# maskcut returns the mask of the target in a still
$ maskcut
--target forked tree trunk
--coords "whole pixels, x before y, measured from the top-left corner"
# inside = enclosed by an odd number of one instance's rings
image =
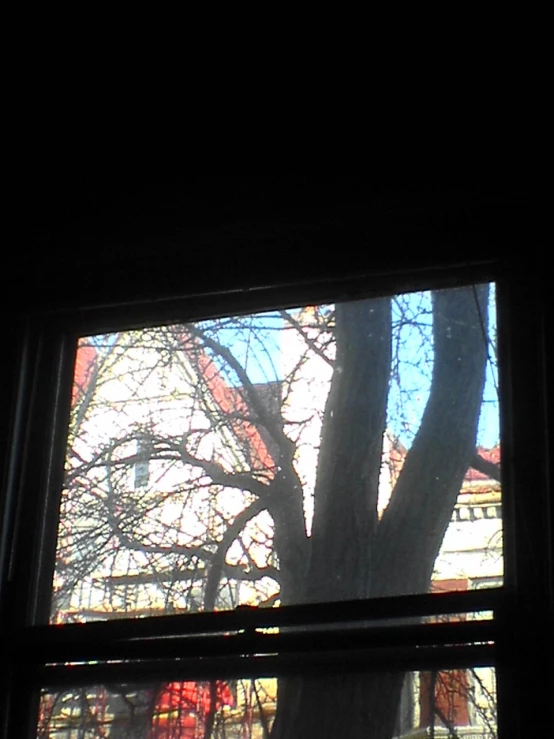
[[[305,580],[290,600],[316,601],[427,592],[434,564],[475,446],[486,369],[487,291],[486,286],[436,292],[433,297],[434,363],[431,392],[420,427],[382,520],[377,518],[377,493],[391,364],[391,321],[389,300],[353,303],[337,307],[336,333],[337,349],[336,365],[326,406],[318,466],[310,563]],[[398,673],[305,677],[299,677],[280,680],[277,712],[271,739],[391,739],[397,715],[403,675]]]

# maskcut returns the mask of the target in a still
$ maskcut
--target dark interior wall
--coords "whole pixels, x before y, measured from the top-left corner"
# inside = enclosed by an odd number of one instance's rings
[[[125,179],[105,173],[86,177],[31,178],[20,194],[21,213],[13,245],[9,246],[11,264],[2,275],[9,290],[15,290],[16,310],[33,304],[44,305],[114,302],[145,296],[177,296],[188,291],[218,290],[302,279],[313,279],[397,264],[402,259],[407,267],[417,268],[437,260],[462,261],[501,254],[506,240],[521,232],[527,241],[537,222],[537,202],[519,189],[501,190],[477,185],[467,188],[379,187],[362,177],[322,177],[291,175],[284,177],[241,176],[139,177]]]
[[[259,176],[137,177],[124,179],[107,172],[100,175],[49,178],[38,174],[30,176],[18,194],[17,226],[5,249],[2,268],[3,348],[1,365],[0,422],[0,458],[2,465],[7,455],[19,361],[18,343],[25,314],[49,308],[103,304],[252,287],[384,270],[401,263],[413,272],[437,262],[462,265],[473,259],[499,260],[512,274],[539,279],[530,297],[536,304],[534,313],[551,326],[546,314],[550,279],[545,256],[552,241],[547,198],[519,187],[501,188],[478,185],[467,187],[380,187],[362,177]],[[529,707],[537,700],[537,687],[529,686]],[[540,522],[528,526],[535,531]],[[519,311],[526,321],[527,310]],[[523,456],[529,445],[522,444]]]

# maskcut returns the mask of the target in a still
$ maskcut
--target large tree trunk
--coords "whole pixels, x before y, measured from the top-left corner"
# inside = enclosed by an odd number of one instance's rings
[[[433,567],[475,445],[486,368],[487,287],[439,291],[433,297],[434,364],[431,391],[422,422],[386,511],[379,522],[377,514],[377,493],[391,364],[391,331],[390,300],[346,304],[337,307],[336,330],[337,358],[324,418],[318,468],[310,564],[302,592],[294,594],[297,600],[319,601],[425,592],[429,587]],[[353,739],[391,739],[394,730],[403,677],[403,674],[351,675],[280,680],[277,712],[271,739],[301,739],[305,737]]]
[[[272,737],[292,739],[336,739],[391,739],[394,730],[404,674],[397,673],[365,674],[361,673],[330,676],[303,677],[280,679],[278,711],[272,733]]]

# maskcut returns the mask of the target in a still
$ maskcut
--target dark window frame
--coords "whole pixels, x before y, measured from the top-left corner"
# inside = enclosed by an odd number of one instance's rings
[[[65,310],[30,316],[20,331],[17,402],[12,424],[3,535],[3,633],[10,648],[9,678],[12,691],[5,694],[5,731],[18,725],[21,716],[30,716],[26,730],[32,737],[38,686],[98,682],[109,677],[233,677],[268,673],[283,675],[297,672],[299,663],[308,671],[376,668],[431,669],[496,663],[498,688],[499,736],[506,737],[528,724],[529,702],[537,700],[537,692],[519,683],[518,670],[532,669],[536,648],[529,657],[529,637],[522,634],[520,623],[535,623],[534,646],[549,642],[552,611],[552,570],[546,400],[546,301],[537,278],[522,278],[501,263],[487,262],[425,269],[415,276],[413,270],[388,271],[272,286],[255,290],[207,293],[180,298],[109,306],[89,305],[77,314]],[[188,320],[302,302],[343,299],[423,286],[448,286],[487,279],[497,281],[503,430],[503,488],[505,580],[502,589],[381,599],[377,601],[285,607],[269,612],[245,608],[232,612],[161,617],[136,621],[112,621],[59,628],[43,626],[48,578],[36,576],[37,566],[48,549],[53,550],[57,516],[57,491],[60,487],[76,337],[89,331],[141,326],[180,319]],[[362,626],[342,632],[340,648],[326,649],[333,623],[353,623],[381,619],[467,611],[494,610],[494,621],[435,626],[420,624],[403,628]],[[256,627],[278,626],[298,629],[307,624],[318,624],[321,630],[312,636],[301,633],[258,634]],[[140,657],[140,664],[67,667],[63,662],[126,658]],[[180,646],[194,656],[189,662],[175,660],[175,647]],[[517,493],[531,486],[538,492],[535,500]],[[169,657],[161,637],[174,636]],[[234,634],[230,641],[217,635],[223,631]],[[124,637],[133,625],[133,643]]]

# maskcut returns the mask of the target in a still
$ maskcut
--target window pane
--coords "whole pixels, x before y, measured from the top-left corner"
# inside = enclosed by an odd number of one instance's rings
[[[292,309],[86,337],[80,339],[77,353],[53,584],[52,622],[66,622],[232,608],[244,603],[265,606],[488,587],[502,583],[502,540],[494,285],[475,286]]]
[[[275,735],[289,737],[316,736],[320,739],[357,734],[347,733],[359,729],[361,736],[370,736],[374,739],[393,736],[415,739],[429,736],[433,728],[435,737],[465,737],[496,739],[496,709],[495,676],[492,667],[428,672],[352,674],[310,677],[170,682],[148,685],[110,684],[68,689],[58,692],[42,692],[37,737],[55,739],[125,738],[130,739],[180,739],[210,736],[214,739],[266,739],[276,722]]]

